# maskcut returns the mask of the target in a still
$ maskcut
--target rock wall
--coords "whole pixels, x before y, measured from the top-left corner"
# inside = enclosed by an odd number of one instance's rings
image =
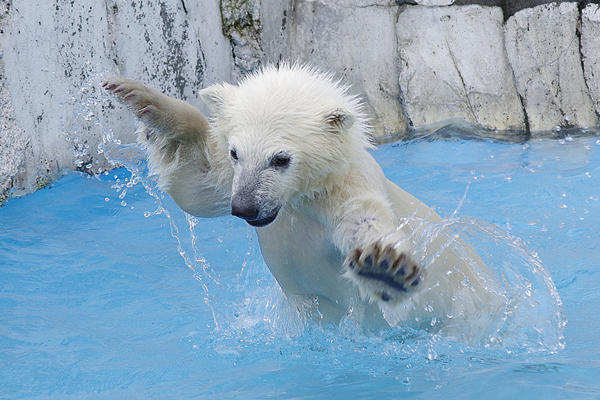
[[[403,4],[399,1],[368,0],[297,0],[283,6],[276,0],[263,0],[262,4],[275,14],[263,28],[263,45],[266,61],[285,59],[307,60],[334,71],[351,83],[356,91],[363,96],[372,115],[376,136],[395,135],[408,129],[420,129],[444,120],[457,118],[490,131],[499,130],[534,136],[550,130],[575,127],[594,127],[598,125],[598,75],[600,36],[598,2],[496,1],[415,0],[417,4]]]
[[[580,37],[583,32],[582,19],[586,19],[576,3],[543,4],[530,10],[518,12],[506,22],[506,49],[514,74],[516,87],[523,99],[523,105],[529,121],[529,130],[536,131],[550,129],[554,126],[598,126],[597,111],[594,106],[585,80],[581,55],[583,51],[590,52],[585,48],[595,40],[581,42]],[[588,13],[593,7],[586,7]]]
[[[345,0],[305,1],[299,0],[279,9],[279,19],[264,25],[263,35],[264,61],[297,60],[314,64],[326,70],[334,71],[344,81],[351,84],[355,92],[362,96],[367,109],[372,117],[376,135],[380,136],[406,131],[410,125],[408,118],[402,106],[402,96],[399,81],[399,57],[396,34],[396,26],[399,10],[394,2],[382,2],[375,5],[373,1],[361,0]],[[275,13],[282,2],[278,0],[262,0],[263,7]]]
[[[400,71],[400,85],[403,89],[405,106],[413,127],[420,127],[446,119],[457,117],[489,129],[525,129],[525,115],[505,50],[503,16],[501,8],[470,5],[455,8],[441,7],[410,7],[400,14],[397,25],[399,47],[401,56]]]
[[[120,108],[103,100],[100,85],[104,76],[124,75],[148,83],[169,94],[187,100],[207,112],[197,94],[199,89],[212,83],[231,79],[233,67],[231,44],[221,30],[221,12],[218,1],[164,0],[159,1],[135,0],[124,2],[116,0],[89,0],[81,1],[59,0],[15,0],[0,2],[0,120],[0,200],[10,194],[27,193],[43,186],[64,170],[77,169],[91,174],[112,167],[97,150],[109,126],[118,140],[132,141],[132,119]],[[104,120],[110,122],[101,127]]]
[[[600,1],[556,2],[537,0],[128,0],[0,0],[0,202],[9,194],[26,193],[43,186],[63,170],[78,169],[92,174],[112,167],[97,149],[108,133],[123,141],[132,141],[132,118],[118,105],[106,99],[99,86],[104,77],[120,74],[137,79],[206,110],[197,94],[199,89],[220,81],[234,81],[266,63],[287,60],[306,62],[332,72],[352,85],[352,92],[362,96],[377,138],[398,138],[410,131],[423,130],[457,120],[481,130],[532,137],[545,132],[574,127],[597,127],[600,107]]]

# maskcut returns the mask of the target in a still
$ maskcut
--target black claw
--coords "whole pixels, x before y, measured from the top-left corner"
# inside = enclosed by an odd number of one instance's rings
[[[365,259],[365,263],[370,266],[372,266],[373,260],[371,255],[368,255]]]
[[[389,266],[389,263],[387,259],[384,259],[380,264],[380,268],[385,269],[387,270]]]
[[[397,275],[401,276],[405,274],[405,272],[406,272],[404,267],[400,268],[396,273],[396,275]]]
[[[348,266],[350,269],[354,269],[355,268],[355,264],[354,261],[350,261],[348,264]]]
[[[381,299],[386,302],[390,300],[390,297],[386,292],[382,292],[381,295]]]
[[[411,286],[416,286],[420,283],[420,279],[417,279],[411,283]]]
[[[362,253],[359,249],[355,249],[354,252],[353,258],[357,260],[359,260]]]

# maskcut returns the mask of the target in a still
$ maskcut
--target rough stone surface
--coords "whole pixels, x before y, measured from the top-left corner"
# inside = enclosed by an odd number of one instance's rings
[[[596,113],[600,114],[600,6],[597,4],[588,4],[582,12],[581,22],[582,26],[581,33],[581,51],[583,60],[585,80],[595,107]]]
[[[469,122],[490,129],[525,129],[525,120],[520,100],[514,86],[513,78],[504,49],[503,32],[503,17],[500,9],[476,6],[455,7],[407,7],[399,16],[397,27],[400,56],[400,85],[403,91],[404,104],[413,126],[417,128],[446,119],[459,117]]]
[[[110,101],[103,101],[100,85],[104,76],[123,75],[149,83],[176,97],[185,99],[202,108],[203,104],[197,94],[199,88],[215,82],[231,79],[232,62],[229,41],[222,35],[219,5],[216,1],[201,3],[187,0],[162,0],[157,2],[102,0],[72,1],[15,0],[0,3],[4,9],[0,45],[2,57],[0,61],[0,120],[2,131],[0,138],[0,195],[5,196],[11,190],[30,192],[44,185],[64,169],[77,169],[90,173],[112,167],[97,150],[106,133],[99,120],[108,120],[116,138],[130,141],[133,128],[127,112]]]
[[[124,76],[141,80],[175,97],[187,100],[199,107],[204,107],[198,95],[198,90],[210,83],[231,79],[232,75],[231,47],[228,40],[221,35],[220,10],[217,1],[164,0],[153,2],[138,0],[123,2],[116,0],[95,0],[101,3],[106,3],[109,40],[107,44],[107,53],[113,54],[118,73]],[[104,37],[97,29],[95,34]]]
[[[2,46],[0,46],[0,204],[5,200],[10,190],[15,186],[15,182],[25,159],[25,150],[27,146],[27,140],[17,123],[9,92],[7,86],[7,80],[4,65],[4,51]],[[9,18],[9,4],[6,2],[0,2],[0,32],[3,33]]]
[[[7,81],[4,67],[3,52],[0,48],[0,156],[0,204],[5,200],[7,195],[14,186],[18,186],[17,180],[25,161],[26,150],[28,146],[27,138],[23,133],[16,121],[14,109],[7,86]]]
[[[243,76],[258,69],[260,65],[260,61],[263,53],[262,48],[262,24],[260,16],[260,4],[259,0],[221,0],[221,10],[223,25],[223,33],[230,39],[232,48],[234,65],[236,67],[234,75],[238,79]]]
[[[547,4],[519,11],[506,22],[506,44],[508,56],[513,69],[517,88],[523,99],[529,121],[529,127],[532,132],[553,129],[557,127],[587,126],[591,127],[598,125],[598,119],[584,79],[580,52],[578,31],[579,21],[578,3],[561,3],[559,4]]]
[[[418,5],[427,6],[446,6],[450,5],[454,3],[454,0],[415,0]]]
[[[372,121],[375,136],[384,136],[407,130],[408,125],[400,100],[400,88],[398,82],[395,24],[398,7],[392,2],[369,3],[362,1],[318,1],[298,1],[292,6],[279,11],[280,21],[275,21],[280,30],[266,31],[263,40],[265,51],[271,60],[287,60],[307,62],[325,70],[333,71],[337,76],[352,85],[351,92],[361,95]],[[287,32],[288,39],[283,35]]]
[[[505,21],[519,11],[523,9],[531,8],[540,5],[540,4],[570,2],[567,0],[457,0],[452,4],[457,5],[477,4],[483,6],[490,6],[502,8],[504,15]],[[599,3],[600,0],[584,0],[580,3]]]
[[[439,131],[443,125],[480,127],[481,132],[495,134],[493,129],[516,129],[522,132],[506,131],[521,138],[557,127],[599,126],[600,105],[600,0],[573,2],[539,0],[160,0],[152,2],[144,0],[0,0],[0,203],[10,191],[30,191],[43,186],[62,169],[76,169],[90,173],[111,167],[97,149],[111,131],[118,140],[131,141],[132,121],[128,113],[102,93],[100,84],[106,76],[119,74],[148,83],[173,96],[183,99],[208,112],[198,95],[198,90],[215,82],[234,81],[267,62],[296,61],[318,67],[351,84],[350,92],[361,96],[372,119],[375,138],[405,135],[410,127]]]

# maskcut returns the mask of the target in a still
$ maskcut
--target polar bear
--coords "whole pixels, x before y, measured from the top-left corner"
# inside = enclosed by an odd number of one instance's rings
[[[108,79],[102,86],[129,106],[141,122],[137,139],[148,147],[150,170],[157,174],[159,187],[168,193],[184,211],[200,218],[232,214],[255,227],[264,259],[286,296],[312,299],[317,305],[315,319],[336,323],[352,310],[360,308],[365,323],[394,325],[404,320],[421,321],[426,317],[435,319],[463,316],[499,301],[485,280],[446,245],[447,240],[439,236],[428,244],[429,254],[437,254],[430,266],[414,259],[413,239],[428,221],[442,221],[433,210],[388,180],[370,153],[369,127],[359,99],[348,94],[348,88],[328,74],[306,66],[284,64],[279,66],[268,66],[246,77],[237,85],[217,84],[202,90],[200,96],[213,113],[210,123],[195,107],[135,81],[119,77]]]

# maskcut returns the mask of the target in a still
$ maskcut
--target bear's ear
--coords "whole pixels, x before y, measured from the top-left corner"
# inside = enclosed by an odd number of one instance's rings
[[[236,88],[235,86],[227,83],[222,84],[216,84],[204,89],[199,92],[200,96],[204,102],[216,116],[222,114],[225,105],[231,97]]]
[[[351,128],[355,121],[356,117],[347,111],[342,109],[337,109],[325,115],[325,121],[328,127],[328,130],[333,133],[342,133],[346,131]]]

